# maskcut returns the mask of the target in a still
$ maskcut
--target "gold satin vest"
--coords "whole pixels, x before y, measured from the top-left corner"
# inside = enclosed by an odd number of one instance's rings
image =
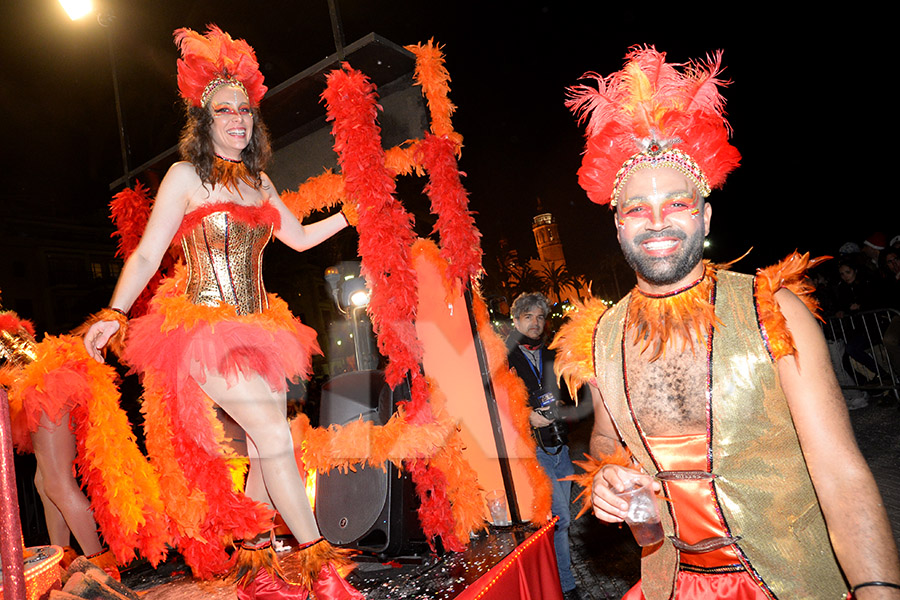
[[[844,598],[847,589],[836,561],[773,360],[767,350],[756,311],[753,276],[719,270],[715,294],[715,310],[721,324],[713,336],[711,355],[711,416],[707,444],[718,507],[728,535],[741,537],[735,546],[746,569],[772,597],[784,600],[823,600]],[[594,364],[598,384],[617,431],[644,469],[654,477],[658,471],[633,418],[624,384],[623,333],[630,294],[600,318],[594,333]],[[642,590],[647,600],[667,600],[678,596],[674,586],[679,564],[679,552],[667,538],[660,547],[642,557]],[[666,536],[674,536],[677,511],[671,505],[660,511]]]
[[[271,223],[251,224],[235,218],[227,211],[217,211],[204,216],[194,227],[183,234],[181,241],[185,256],[188,272],[188,280],[185,293],[192,303],[207,306],[217,306],[222,303],[233,305],[240,315],[259,313],[268,308],[268,301],[262,278],[262,261],[263,251],[274,231]]]

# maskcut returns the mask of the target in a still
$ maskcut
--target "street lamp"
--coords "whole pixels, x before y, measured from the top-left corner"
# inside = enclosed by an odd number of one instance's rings
[[[61,5],[67,13],[71,20],[77,20],[93,12],[94,10],[93,3],[89,0],[59,0]]]
[[[96,10],[91,0],[58,0],[72,21],[77,20],[95,12],[97,13],[97,22],[107,31],[107,36],[118,126],[123,170],[123,179],[126,187],[130,187],[130,179],[131,173],[129,165],[123,114],[117,72],[117,67],[113,42],[111,25],[115,19],[115,15],[110,12],[105,12]],[[119,181],[110,184],[110,189],[114,189]]]

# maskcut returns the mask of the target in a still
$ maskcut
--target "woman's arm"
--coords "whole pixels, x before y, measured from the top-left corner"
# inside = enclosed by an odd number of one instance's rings
[[[191,163],[179,162],[171,167],[161,183],[147,226],[135,251],[126,261],[115,288],[109,306],[127,312],[159,267],[161,261],[181,223],[187,208],[190,195],[201,183]],[[101,321],[92,325],[85,335],[84,341],[89,354],[102,363],[101,351],[120,325],[114,321]]]
[[[269,192],[269,202],[279,211],[281,218],[281,226],[275,233],[275,237],[296,251],[303,251],[313,247],[326,240],[348,226],[347,219],[340,213],[308,225],[301,224],[298,220],[287,208],[281,200],[268,176],[263,172],[263,190]]]

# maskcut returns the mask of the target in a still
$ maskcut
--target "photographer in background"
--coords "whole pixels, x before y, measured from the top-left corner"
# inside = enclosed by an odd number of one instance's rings
[[[570,546],[568,531],[570,521],[571,481],[558,481],[574,473],[567,443],[568,429],[559,416],[559,403],[571,401],[568,392],[560,388],[554,373],[555,352],[545,347],[545,325],[549,307],[546,297],[539,293],[527,293],[517,297],[510,310],[515,329],[507,340],[509,366],[522,380],[529,392],[529,403],[532,409],[530,420],[534,436],[537,442],[537,459],[552,482],[552,514],[558,518],[554,540],[560,582],[565,600],[581,600],[571,569]]]

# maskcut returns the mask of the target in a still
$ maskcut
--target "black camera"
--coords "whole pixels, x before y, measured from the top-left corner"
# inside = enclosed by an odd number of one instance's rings
[[[539,408],[533,409],[540,415],[552,422],[548,425],[543,427],[535,428],[535,434],[540,445],[544,447],[552,447],[565,445],[568,441],[568,433],[566,425],[560,418],[558,402],[553,393],[546,393],[538,397]]]
[[[554,421],[549,425],[539,429],[539,441],[544,446],[561,446],[567,444],[568,440],[568,433],[567,428],[562,421]]]

